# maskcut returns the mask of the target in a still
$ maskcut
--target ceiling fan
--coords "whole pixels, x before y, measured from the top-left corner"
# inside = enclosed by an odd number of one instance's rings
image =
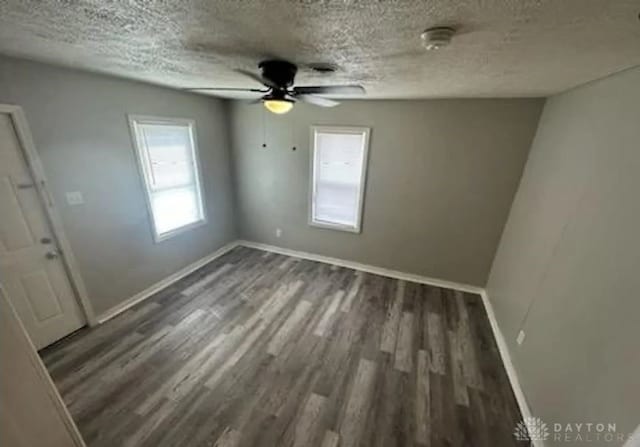
[[[291,110],[296,101],[301,101],[321,107],[332,107],[337,106],[339,102],[316,95],[359,95],[365,93],[365,89],[359,85],[293,86],[297,68],[295,64],[282,60],[267,60],[259,63],[260,75],[244,70],[236,70],[267,87],[262,89],[254,88],[220,88],[214,87],[190,88],[184,89],[190,91],[234,91],[259,93],[264,94],[253,103],[263,103],[268,110],[277,114],[284,114]]]

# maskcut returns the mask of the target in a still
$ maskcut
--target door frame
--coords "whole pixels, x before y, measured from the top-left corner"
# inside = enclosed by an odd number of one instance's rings
[[[88,297],[87,290],[77,265],[76,259],[64,231],[61,219],[55,207],[53,196],[49,190],[47,180],[37,151],[34,144],[24,112],[20,106],[11,104],[0,104],[0,113],[5,113],[9,115],[13,124],[25,162],[33,178],[42,205],[45,210],[46,219],[58,247],[65,272],[73,290],[74,296],[80,307],[89,326],[94,326],[99,323]]]

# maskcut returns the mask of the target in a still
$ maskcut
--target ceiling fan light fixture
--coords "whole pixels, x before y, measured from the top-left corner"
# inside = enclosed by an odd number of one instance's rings
[[[200,88],[188,88],[187,91],[239,91],[263,94],[250,103],[257,104],[262,103],[266,109],[275,114],[287,114],[298,100],[315,106],[326,107],[335,107],[340,103],[321,95],[361,95],[367,93],[362,85],[328,85],[294,86],[295,76],[297,72],[297,66],[290,62],[282,60],[268,60],[260,62],[259,66],[261,73],[257,74],[246,70],[239,69],[235,71],[265,86],[261,88],[208,87]]]
[[[294,103],[291,101],[284,99],[264,99],[263,103],[266,109],[275,114],[285,114],[290,111],[293,107]]]

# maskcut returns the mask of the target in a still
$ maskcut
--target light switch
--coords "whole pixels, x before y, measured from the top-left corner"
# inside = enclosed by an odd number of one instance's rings
[[[79,191],[73,191],[71,192],[66,192],[66,200],[68,204],[68,205],[73,206],[80,205],[84,204],[83,194]]]

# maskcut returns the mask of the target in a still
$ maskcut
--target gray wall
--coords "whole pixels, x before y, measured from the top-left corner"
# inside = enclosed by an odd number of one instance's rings
[[[235,229],[228,133],[227,104],[223,101],[134,82],[7,58],[0,58],[0,103],[14,103],[23,107],[68,236],[95,311],[99,314],[191,263],[211,253],[217,248],[235,238]],[[128,113],[191,118],[196,122],[208,218],[208,224],[157,244],[153,242],[149,217],[145,203],[143,185],[138,172],[127,120]],[[82,191],[85,205],[72,207],[65,204],[65,191]]]
[[[524,390],[534,414],[548,421],[616,422],[621,430],[633,431],[640,413],[640,349],[638,335],[640,308],[640,119],[640,69],[634,69],[551,98],[547,101],[523,177],[500,244],[488,283],[488,293],[505,336]],[[527,337],[520,347],[514,341],[521,326]]]
[[[346,102],[332,110],[298,104],[291,113],[281,116],[263,112],[263,108],[234,101],[232,108],[232,141],[241,236],[246,239],[365,263],[387,268],[480,286],[485,286],[488,273],[535,131],[543,101],[536,99],[512,100],[352,101]],[[356,234],[308,226],[309,156],[310,128],[312,124],[334,124],[372,127],[362,233]],[[279,226],[284,232],[278,240],[274,232]],[[268,148],[260,148],[265,135]]]

